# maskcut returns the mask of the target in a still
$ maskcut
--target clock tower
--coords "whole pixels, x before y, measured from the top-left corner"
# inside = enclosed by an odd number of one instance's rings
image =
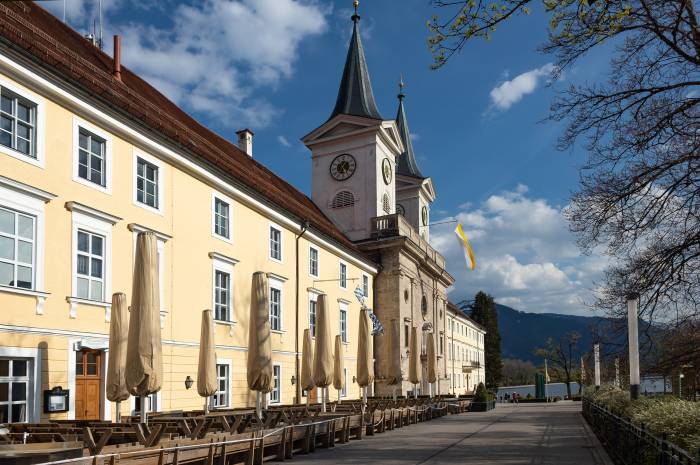
[[[395,120],[383,120],[376,106],[359,30],[360,17],[357,13],[357,3],[353,17],[353,30],[335,106],[328,120],[301,140],[312,151],[312,200],[353,242],[370,238],[372,218],[392,214],[396,212],[396,165],[399,155],[405,151]]]

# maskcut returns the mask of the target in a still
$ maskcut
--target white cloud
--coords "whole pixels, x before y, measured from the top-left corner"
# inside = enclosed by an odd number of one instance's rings
[[[286,137],[282,135],[278,135],[277,139],[280,144],[285,147],[291,147],[291,144]]]
[[[300,43],[307,38],[326,32],[329,9],[311,0],[205,0],[188,4],[181,4],[159,15],[167,14],[155,27],[147,14],[135,15],[129,22],[109,25],[105,31],[105,37],[111,37],[111,33],[119,33],[122,37],[122,58],[124,65],[138,73],[177,104],[200,115],[215,117],[219,124],[232,128],[248,126],[259,129],[281,114],[280,110],[258,96],[261,88],[275,88],[281,80],[290,78],[293,73]],[[67,0],[74,8],[79,21],[71,26],[91,24],[93,14],[88,0]],[[104,0],[113,9],[132,0]],[[111,54],[111,39],[104,48]],[[60,13],[55,6],[51,10],[60,17]]]
[[[471,298],[479,289],[492,294],[498,302],[531,312],[582,313],[589,312],[583,303],[590,300],[594,280],[599,277],[607,262],[598,255],[582,256],[563,216],[563,207],[553,205],[543,199],[533,198],[525,185],[519,185],[512,190],[492,195],[477,206],[464,202],[455,215],[435,220],[439,222],[453,219],[461,222],[476,255],[477,267],[475,271],[467,270],[461,250],[454,234],[454,224],[432,226],[430,243],[446,257],[449,271],[457,279],[449,297],[455,301]]]
[[[500,110],[506,110],[519,101],[526,95],[534,92],[543,79],[549,77],[555,70],[554,64],[549,63],[541,67],[522,73],[510,80],[506,80],[499,85],[493,88],[490,93],[490,98],[493,105]]]
[[[416,133],[411,132],[409,135],[410,139],[415,142],[416,141],[420,140],[420,135]]]

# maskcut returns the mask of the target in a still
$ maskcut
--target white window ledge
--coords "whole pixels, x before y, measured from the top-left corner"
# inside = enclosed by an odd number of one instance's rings
[[[237,322],[235,321],[228,321],[218,320],[214,319],[214,323],[215,325],[228,326],[229,328],[229,336],[233,336],[233,332],[234,328],[237,324]]]
[[[285,282],[289,279],[286,277],[275,273],[269,272],[267,274],[268,278],[276,280],[281,282]]]
[[[209,258],[221,261],[231,265],[235,265],[240,262],[239,261],[239,260],[229,256],[216,252],[213,251],[208,253]]]
[[[131,223],[126,226],[132,232],[138,233],[141,232],[153,232],[160,241],[166,242],[173,238],[170,235],[160,232],[139,224]]]
[[[352,301],[343,298],[339,298],[338,297],[337,302],[340,303],[348,305],[352,304]]]
[[[24,183],[2,176],[0,176],[0,186],[13,190],[40,200],[46,203],[57,197],[56,195]]]
[[[66,300],[69,304],[69,317],[73,319],[77,318],[77,307],[79,304],[82,305],[92,306],[104,308],[105,314],[105,322],[110,322],[111,316],[111,302],[93,300],[70,296],[66,296]]]
[[[80,213],[97,219],[111,224],[113,225],[122,220],[122,218],[110,214],[93,208],[75,201],[70,201],[65,203],[65,208],[70,211]]]
[[[7,286],[0,286],[0,292],[8,293],[12,294],[23,295],[33,297],[36,299],[36,309],[35,311],[37,315],[44,315],[44,305],[46,298],[51,294],[46,292]]]

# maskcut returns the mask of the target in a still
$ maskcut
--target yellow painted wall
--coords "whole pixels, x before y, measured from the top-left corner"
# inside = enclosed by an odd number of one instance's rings
[[[185,169],[161,157],[164,169],[160,175],[164,182],[164,214],[159,214],[134,204],[134,150],[159,158],[156,154],[109,130],[103,122],[85,117],[88,122],[111,135],[112,159],[108,166],[112,171],[112,193],[108,194],[73,180],[73,138],[74,110],[55,102],[53,96],[32,85],[32,90],[0,71],[0,85],[10,83],[31,97],[45,101],[45,126],[37,128],[45,137],[45,167],[38,167],[0,152],[0,175],[57,195],[45,205],[45,258],[43,291],[48,292],[42,315],[37,314],[37,297],[0,290],[0,347],[39,348],[42,352],[41,389],[57,386],[69,387],[70,342],[104,340],[109,328],[103,307],[77,304],[77,318],[70,318],[67,297],[72,296],[72,213],[66,209],[66,202],[76,202],[121,218],[112,228],[112,263],[106,264],[112,271],[112,292],[125,292],[130,299],[135,234],[126,227],[132,222],[170,236],[165,245],[165,287],[163,307],[167,312],[162,333],[164,356],[164,380],[161,396],[161,410],[201,408],[202,400],[197,397],[196,388],[185,391],[184,380],[188,374],[195,380],[201,311],[212,306],[213,267],[209,253],[214,252],[237,260],[232,277],[234,325],[216,324],[217,357],[232,360],[232,407],[251,406],[254,399],[246,388],[245,368],[251,275],[258,270],[286,277],[283,286],[283,332],[272,334],[273,360],[282,365],[282,403],[292,403],[295,391],[290,381],[295,372],[295,231],[283,227],[283,263],[268,259],[268,228],[271,221],[281,226],[279,222],[262,213],[258,207],[234,197],[231,202],[232,239],[229,243],[212,235],[212,193],[222,190],[211,186]],[[352,292],[356,285],[361,285],[362,272],[371,276],[368,305],[372,306],[372,274],[346,259],[349,280],[347,289],[341,289],[337,281],[315,282],[308,272],[309,239],[300,239],[299,322],[300,335],[308,325],[308,288],[316,288],[328,294],[334,334],[339,331],[339,299],[348,300],[349,343],[344,346],[350,398],[359,397],[359,389],[350,382],[355,374],[355,364],[359,305]],[[314,244],[320,251],[320,280],[338,279],[340,255],[322,244]],[[123,413],[128,413],[128,403],[124,402]],[[56,419],[68,414],[53,414]]]

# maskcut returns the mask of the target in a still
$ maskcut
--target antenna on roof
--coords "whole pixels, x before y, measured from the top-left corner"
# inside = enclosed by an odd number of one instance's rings
[[[99,49],[102,50],[103,46],[103,38],[102,17],[102,0],[98,0],[98,7],[99,37],[98,41],[99,43]]]

